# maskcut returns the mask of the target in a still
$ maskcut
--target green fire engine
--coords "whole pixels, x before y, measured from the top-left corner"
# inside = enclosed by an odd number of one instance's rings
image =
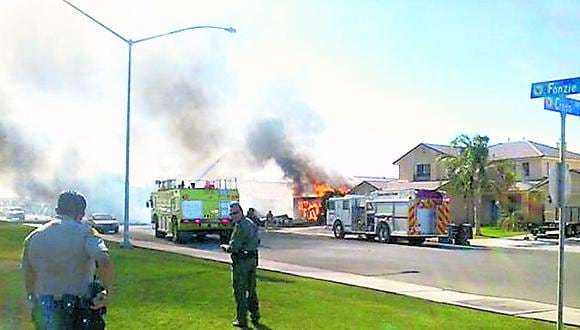
[[[150,199],[147,203],[147,207],[151,209],[151,222],[155,230],[155,237],[163,238],[169,235],[175,243],[183,243],[194,235],[218,234],[222,243],[227,243],[233,229],[233,224],[229,215],[229,207],[232,202],[239,201],[239,193],[237,189],[237,180],[233,178],[227,178],[208,181],[204,180],[156,180],[157,190],[151,193]]]

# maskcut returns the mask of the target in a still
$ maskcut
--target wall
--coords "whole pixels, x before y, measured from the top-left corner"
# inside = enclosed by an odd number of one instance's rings
[[[438,164],[437,160],[442,154],[424,146],[425,145],[421,145],[415,149],[399,161],[399,180],[415,181],[415,170],[417,164],[431,164],[431,174],[430,181],[440,180],[442,178],[444,171],[443,166]]]

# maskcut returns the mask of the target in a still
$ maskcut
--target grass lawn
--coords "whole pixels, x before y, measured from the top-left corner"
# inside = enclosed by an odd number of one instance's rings
[[[476,238],[502,238],[516,236],[525,234],[527,232],[519,231],[507,231],[498,227],[492,226],[482,226],[481,229],[481,236],[477,236]]]
[[[258,290],[265,329],[479,329],[554,329],[554,324],[471,310],[412,298],[264,271],[258,271]],[[124,250],[108,242],[117,272],[117,294],[109,308],[107,317],[108,329],[232,329],[230,324],[234,317],[234,309],[229,265],[160,252],[138,249]],[[22,240],[31,228],[17,225],[0,224],[0,329],[32,329],[27,308],[24,299],[24,285],[18,268]]]

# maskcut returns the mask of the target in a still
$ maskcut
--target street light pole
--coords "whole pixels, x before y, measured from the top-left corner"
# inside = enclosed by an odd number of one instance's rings
[[[128,39],[128,67],[127,100],[126,123],[125,164],[124,200],[124,214],[123,237],[122,247],[130,249],[131,245],[129,238],[129,185],[130,163],[130,121],[131,99],[131,82],[132,60],[132,50],[133,42]]]
[[[131,100],[131,82],[132,60],[132,48],[134,44],[174,34],[195,29],[219,29],[230,33],[234,33],[237,31],[233,27],[205,26],[194,26],[180,29],[139,39],[135,41],[125,38],[86,13],[66,0],[61,0],[94,22],[110,32],[123,41],[128,45],[128,74],[127,97],[126,124],[125,162],[124,213],[123,240],[122,247],[127,248],[131,248],[132,246],[129,239],[129,189],[130,157],[130,122]]]

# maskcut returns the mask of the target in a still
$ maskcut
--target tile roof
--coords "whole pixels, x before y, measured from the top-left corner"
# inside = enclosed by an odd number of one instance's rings
[[[438,189],[444,185],[448,182],[447,180],[439,181],[418,181],[412,182],[395,180],[389,182],[381,189],[386,191],[391,190],[417,189],[423,189],[434,190]]]
[[[513,142],[500,143],[489,147],[489,156],[490,160],[516,159],[525,158],[544,157],[559,158],[559,149],[557,148],[531,141],[517,141]],[[567,157],[573,159],[580,159],[580,154],[568,151],[567,152]]]
[[[510,159],[533,158],[545,157],[554,158],[559,158],[559,150],[558,148],[531,141],[516,141],[512,142],[499,143],[489,147],[489,159],[492,161]],[[394,163],[395,164],[414,150],[422,145],[442,154],[455,156],[459,155],[459,149],[447,145],[443,145],[424,143],[420,143],[401,157],[397,159]],[[580,154],[571,151],[567,151],[567,158],[570,159],[580,160]]]
[[[388,187],[389,183],[398,180],[396,179],[393,179],[389,180],[385,180],[379,181],[367,180],[363,181],[366,182],[372,185],[378,189],[386,189],[384,188]]]
[[[455,156],[459,155],[459,149],[454,148],[447,145],[430,144],[424,143],[420,143],[393,162],[396,166],[398,162],[409,154],[413,151],[421,146],[424,146],[439,153],[444,154]]]
[[[460,152],[459,148],[455,148],[448,145],[429,144],[425,143],[424,145],[441,153],[454,156],[458,156]]]

